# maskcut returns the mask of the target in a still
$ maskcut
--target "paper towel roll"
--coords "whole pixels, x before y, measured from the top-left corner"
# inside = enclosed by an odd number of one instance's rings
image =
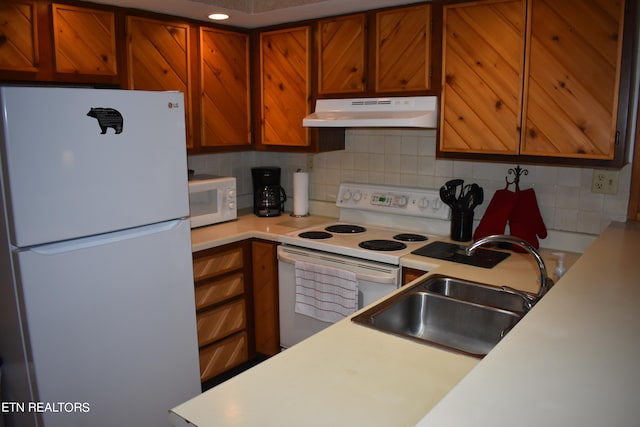
[[[304,216],[308,215],[309,198],[309,176],[307,172],[296,171],[293,175],[293,209],[292,216]]]

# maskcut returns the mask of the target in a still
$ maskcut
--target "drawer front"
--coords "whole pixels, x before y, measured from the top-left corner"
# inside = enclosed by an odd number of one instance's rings
[[[248,360],[248,339],[246,333],[240,333],[201,350],[199,355],[201,379],[202,383]]]
[[[242,272],[241,272],[202,285],[196,286],[195,293],[196,309],[198,310],[241,294],[244,292],[244,277]]]
[[[246,316],[244,300],[237,300],[211,310],[197,314],[197,322],[198,340],[199,346],[203,346],[246,328]]]
[[[194,276],[195,281],[204,279],[242,268],[243,264],[243,250],[241,246],[227,251],[208,256],[196,257],[193,262]]]

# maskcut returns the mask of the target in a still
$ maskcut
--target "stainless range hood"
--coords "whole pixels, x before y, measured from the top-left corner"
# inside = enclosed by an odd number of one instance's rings
[[[361,127],[399,127],[422,128],[437,128],[437,96],[418,96],[413,97],[360,98],[354,99],[317,99],[315,112],[303,119],[303,127],[342,127],[346,128]]]

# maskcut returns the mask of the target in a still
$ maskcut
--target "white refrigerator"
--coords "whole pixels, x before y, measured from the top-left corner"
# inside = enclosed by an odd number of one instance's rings
[[[1,425],[58,427],[91,426],[168,426],[168,410],[200,393],[199,369],[190,235],[183,94],[176,92],[151,92],[76,88],[0,87],[1,129],[0,297]]]

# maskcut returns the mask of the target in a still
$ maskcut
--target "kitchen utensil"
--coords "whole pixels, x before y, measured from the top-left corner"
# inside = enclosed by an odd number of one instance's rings
[[[440,189],[440,196],[442,201],[446,204],[453,209],[456,205],[458,198],[457,191],[458,193],[458,188],[463,186],[464,181],[461,179],[455,179],[446,182]]]
[[[479,205],[483,203],[484,197],[484,193],[482,187],[481,187],[474,183],[469,190],[466,201],[465,205],[465,209],[472,211]]]

